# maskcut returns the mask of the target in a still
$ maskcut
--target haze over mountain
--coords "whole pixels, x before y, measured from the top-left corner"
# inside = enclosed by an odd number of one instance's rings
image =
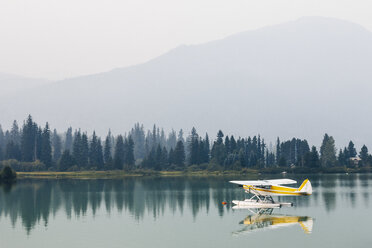
[[[64,130],[71,125],[75,128],[92,131],[94,129],[102,135],[106,134],[109,128],[115,133],[128,131],[135,122],[144,123],[147,129],[154,123],[167,129],[190,128],[194,125],[201,135],[207,130],[212,137],[221,128],[225,133],[243,136],[260,133],[266,140],[274,141],[278,135],[282,139],[295,137],[306,138],[313,144],[319,145],[323,134],[327,132],[335,137],[337,146],[343,146],[351,138],[359,146],[363,144],[372,145],[372,134],[371,130],[372,116],[370,112],[372,105],[370,98],[372,94],[372,33],[359,25],[340,20],[320,17],[307,17],[292,22],[241,33],[222,39],[199,45],[181,46],[146,63],[130,67],[120,68],[104,73],[69,79],[33,89],[18,92],[0,99],[0,123],[9,125],[13,119],[23,120],[30,112],[39,124],[48,120],[53,127]]]
[[[51,82],[47,80],[30,78],[22,77],[10,74],[2,73],[0,73],[0,97],[6,96],[7,95],[18,92],[22,90],[29,89],[44,85],[48,83],[50,83]]]

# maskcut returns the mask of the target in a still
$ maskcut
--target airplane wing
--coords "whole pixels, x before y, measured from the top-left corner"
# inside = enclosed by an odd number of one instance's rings
[[[230,183],[232,183],[240,185],[245,185],[260,186],[277,185],[294,184],[298,183],[294,180],[290,179],[274,179],[270,180],[257,180],[239,181],[230,181]]]

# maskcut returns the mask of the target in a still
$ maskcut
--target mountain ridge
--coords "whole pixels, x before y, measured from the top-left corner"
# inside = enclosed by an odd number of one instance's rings
[[[274,141],[277,136],[284,138],[300,137],[309,139],[311,143],[319,144],[324,132],[328,132],[343,144],[349,139],[355,140],[358,145],[371,142],[372,138],[367,125],[372,119],[364,114],[372,105],[367,99],[372,92],[372,87],[369,83],[372,79],[372,73],[369,68],[372,61],[372,33],[360,25],[331,18],[309,17],[286,23],[239,33],[225,38],[197,45],[181,46],[145,63],[134,66],[114,69],[108,72],[63,80],[34,90],[29,90],[28,93],[1,100],[0,111],[5,114],[0,117],[0,123],[14,119],[24,119],[28,113],[43,121],[49,121],[58,128],[65,128],[70,125],[104,133],[110,128],[115,132],[125,132],[137,121],[142,122],[148,127],[155,123],[166,128],[189,128],[195,126],[201,133],[208,131],[211,136],[221,128],[224,132],[242,136],[260,133],[268,139]],[[16,102],[21,99],[26,102],[17,106]]]

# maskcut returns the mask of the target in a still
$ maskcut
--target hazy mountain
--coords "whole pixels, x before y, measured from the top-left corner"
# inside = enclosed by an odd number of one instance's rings
[[[42,79],[36,79],[23,77],[10,74],[2,73],[0,73],[0,97],[6,96],[26,89],[31,89],[49,83],[49,81]]]
[[[70,125],[91,131],[94,127],[100,134],[105,134],[110,127],[115,133],[127,131],[136,121],[144,123],[149,129],[154,122],[166,128],[189,128],[195,126],[201,134],[207,130],[213,137],[220,127],[224,132],[242,136],[260,133],[264,138],[274,141],[277,135],[284,139],[294,137],[307,138],[318,145],[325,131],[336,138],[337,145],[344,145],[351,138],[359,145],[363,143],[372,145],[372,116],[370,112],[372,105],[370,98],[372,94],[372,33],[360,26],[352,23],[335,19],[315,17],[308,17],[292,22],[241,33],[219,40],[200,45],[182,46],[148,62],[140,65],[117,69],[109,72],[66,80],[24,92],[0,101],[0,123],[10,123],[12,119],[23,120],[29,112],[34,116],[38,122],[50,121],[53,127],[64,128]]]

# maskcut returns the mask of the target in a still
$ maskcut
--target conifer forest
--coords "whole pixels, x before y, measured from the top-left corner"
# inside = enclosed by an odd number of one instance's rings
[[[221,130],[215,135],[199,134],[193,126],[189,134],[185,134],[182,129],[177,132],[173,130],[167,135],[163,129],[154,125],[151,130],[145,130],[143,125],[136,123],[133,128],[124,134],[114,135],[109,131],[106,137],[98,137],[95,132],[91,133],[84,132],[79,129],[51,130],[47,122],[43,127],[34,122],[30,114],[21,127],[15,120],[10,130],[3,130],[0,125],[0,166],[9,165],[17,171],[43,171],[124,170],[128,171],[140,169],[145,169],[157,171],[208,170],[240,170],[246,168],[258,169],[271,168],[310,168],[314,170],[318,168],[348,167],[369,168],[372,164],[372,158],[365,144],[358,152],[351,140],[346,148],[336,150],[334,137],[324,133],[322,142],[318,149],[315,145],[310,146],[306,139],[293,138],[289,140],[283,140],[277,139],[274,145],[268,145],[260,135],[249,137],[236,137],[226,134]]]

